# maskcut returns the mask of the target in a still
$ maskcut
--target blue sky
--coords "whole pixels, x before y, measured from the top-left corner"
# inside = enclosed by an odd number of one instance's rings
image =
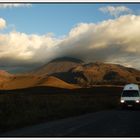
[[[32,6],[27,8],[25,7],[6,9],[1,9],[0,11],[0,15],[5,18],[8,23],[8,24],[12,24],[15,25],[16,29],[17,30],[22,32],[31,33],[44,34],[49,32],[53,32],[55,35],[60,36],[58,35],[63,35],[69,32],[70,29],[78,23],[83,22],[96,22],[105,18],[103,14],[101,14],[98,10],[99,6],[93,5],[86,5],[60,4],[33,4]]]
[[[122,4],[97,4],[93,3],[94,4],[34,4],[33,3],[31,7],[24,7],[10,8],[0,9],[0,16],[4,18],[9,26],[6,30],[2,31],[5,32],[12,29],[11,28],[15,27],[17,31],[24,32],[30,34],[34,33],[39,34],[45,34],[49,32],[53,33],[57,36],[62,36],[67,34],[71,29],[73,27],[77,24],[82,22],[89,23],[93,22],[96,23],[113,17],[107,14],[103,14],[99,9],[101,7],[110,5],[114,6],[118,6]],[[139,9],[139,5],[135,4],[123,4],[123,5],[128,7],[132,9],[137,12]]]
[[[0,69],[5,69],[11,71],[18,71],[27,69],[31,69],[42,65],[46,63],[55,58],[60,57],[67,56],[79,58],[87,62],[101,61],[109,63],[114,63],[136,68],[140,70],[139,58],[140,60],[140,50],[139,46],[140,42],[139,35],[140,37],[140,4],[131,4],[121,3],[117,4],[111,3],[105,4],[103,3],[97,4],[98,3],[82,4],[34,4],[32,3],[28,5],[20,4],[20,5],[12,3],[7,5],[0,4]],[[50,34],[53,33],[53,36]]]

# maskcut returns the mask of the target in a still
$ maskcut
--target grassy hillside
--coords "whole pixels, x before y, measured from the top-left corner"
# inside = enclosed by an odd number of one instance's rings
[[[54,88],[38,87],[34,88],[31,88],[22,90],[4,91],[0,91],[0,130],[1,134],[2,132],[14,129],[25,126],[39,123],[49,121],[75,116],[92,112],[103,110],[113,109],[118,108],[119,100],[122,88],[120,87],[98,87],[87,89],[78,89],[70,90]]]

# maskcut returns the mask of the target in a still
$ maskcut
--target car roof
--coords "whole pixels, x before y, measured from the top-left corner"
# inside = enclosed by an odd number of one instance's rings
[[[139,90],[139,86],[136,84],[129,84],[125,85],[123,90]]]

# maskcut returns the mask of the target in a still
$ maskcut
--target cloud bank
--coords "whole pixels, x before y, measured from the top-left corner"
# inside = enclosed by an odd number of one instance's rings
[[[139,29],[140,21],[140,16],[132,15],[125,15],[115,19],[102,21],[96,24],[94,23],[81,23],[72,28],[68,35],[62,38],[57,38],[49,34],[40,36],[35,34],[27,34],[15,31],[5,34],[0,34],[0,62],[1,66],[25,66],[40,65],[49,61],[57,57],[65,56],[69,56],[73,57],[80,58],[88,62],[93,61],[100,61],[112,63],[116,63],[127,66],[135,67],[140,69],[140,65],[139,61],[140,57],[140,27]]]
[[[112,16],[117,17],[121,15],[122,14],[132,14],[132,10],[124,6],[105,6],[107,7],[102,7],[98,9],[101,11],[101,12],[110,14]]]

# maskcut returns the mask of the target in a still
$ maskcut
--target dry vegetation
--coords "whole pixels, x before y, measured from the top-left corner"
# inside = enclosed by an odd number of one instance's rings
[[[90,89],[77,89],[73,90],[55,89],[43,87],[35,87],[37,88],[32,88],[28,89],[11,91],[1,91],[0,98],[0,132],[2,132],[33,124],[65,118],[79,115],[92,112],[111,109],[118,108],[118,106],[120,95],[122,88],[116,87],[97,87]]]

